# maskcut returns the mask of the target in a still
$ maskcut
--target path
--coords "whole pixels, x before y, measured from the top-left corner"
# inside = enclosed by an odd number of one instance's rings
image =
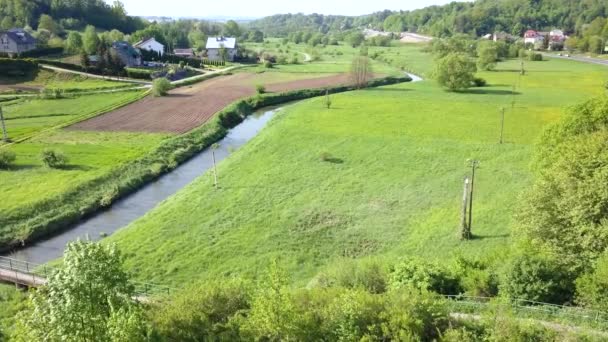
[[[123,78],[106,76],[99,75],[88,73],[71,70],[57,67],[43,64],[39,65],[44,69],[51,70],[56,72],[69,73],[94,78],[114,81],[132,83],[148,85],[152,83],[151,82],[127,78]]]
[[[572,56],[568,57],[564,56],[561,56],[554,54],[543,53],[543,56],[551,58],[553,58],[571,60],[587,63],[596,64],[601,65],[608,66],[608,60],[598,58],[579,56]]]

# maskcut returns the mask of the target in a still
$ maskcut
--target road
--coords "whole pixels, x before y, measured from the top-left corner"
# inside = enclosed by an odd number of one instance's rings
[[[555,54],[550,54],[544,53],[543,55],[546,57],[553,58],[571,60],[587,63],[602,65],[608,66],[608,60],[598,58],[579,56],[572,56],[568,57],[564,56],[560,56]]]

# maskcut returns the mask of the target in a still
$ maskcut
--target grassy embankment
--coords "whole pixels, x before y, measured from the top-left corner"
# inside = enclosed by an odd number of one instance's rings
[[[0,77],[0,94],[27,92],[36,92],[37,89],[45,88],[50,89],[58,89],[72,91],[77,91],[115,89],[128,87],[132,87],[132,84],[111,81],[66,73],[58,73],[42,69],[34,75],[15,78]],[[10,86],[18,87],[19,90],[9,89]],[[3,89],[2,85],[6,86]]]
[[[111,237],[128,256],[127,265],[142,280],[176,284],[186,281],[232,275],[254,276],[277,256],[299,284],[304,284],[325,265],[341,258],[382,257],[393,260],[409,254],[444,260],[456,253],[479,255],[501,251],[509,245],[512,219],[520,192],[532,182],[529,164],[534,141],[546,125],[559,119],[564,107],[603,91],[601,86],[608,70],[599,66],[556,60],[527,64],[528,75],[520,79],[517,60],[500,63],[497,71],[481,73],[491,86],[464,93],[446,93],[432,81],[399,85],[335,95],[331,109],[325,109],[322,98],[307,100],[287,108],[254,140],[219,165],[221,189],[215,191],[211,174],[202,177],[138,221]],[[466,161],[470,157],[482,161],[477,180],[473,229],[476,239],[466,243],[457,240],[463,179],[468,172]],[[431,57],[408,45],[386,52],[398,63],[425,74],[431,70]],[[506,107],[505,144],[499,145],[500,109]],[[517,84],[515,96],[511,92],[513,84]]]

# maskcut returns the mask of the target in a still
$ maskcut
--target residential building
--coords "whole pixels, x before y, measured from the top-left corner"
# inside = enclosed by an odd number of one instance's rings
[[[548,46],[549,50],[556,51],[558,51],[563,50],[567,37],[563,32],[563,31],[556,29],[553,30],[549,32],[549,42]]]
[[[532,44],[535,50],[536,49],[542,49],[544,44],[545,38],[545,34],[542,33],[544,32],[538,32],[534,30],[529,30],[525,32],[524,37],[524,44]]]
[[[16,28],[5,31],[0,31],[0,53],[4,53],[12,55],[17,55],[29,51],[36,49],[37,42],[26,30]]]
[[[117,41],[112,44],[112,50],[121,60],[124,65],[128,67],[141,66],[142,64],[142,57],[140,51],[132,46],[128,43],[124,41]]]
[[[153,51],[162,56],[164,54],[165,48],[163,44],[159,43],[156,39],[152,37],[152,38],[145,39],[134,44],[133,47],[137,49],[145,50],[149,51]]]
[[[224,37],[209,37],[207,43],[206,47],[207,53],[207,58],[211,60],[222,60],[221,52],[222,48],[226,50],[226,57],[225,55],[227,61],[234,61],[237,54],[237,45],[236,38]]]
[[[505,41],[509,42],[517,40],[515,38],[515,37],[508,33],[504,32],[495,32],[492,36],[492,40],[495,42],[501,41]]]

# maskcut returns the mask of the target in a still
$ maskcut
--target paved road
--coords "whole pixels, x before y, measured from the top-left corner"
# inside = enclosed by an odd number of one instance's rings
[[[572,57],[559,56],[555,54],[546,54],[545,52],[544,56],[551,58],[564,59],[569,60],[573,60],[581,62],[595,64],[608,66],[608,60],[598,58],[579,56],[570,56]]]

